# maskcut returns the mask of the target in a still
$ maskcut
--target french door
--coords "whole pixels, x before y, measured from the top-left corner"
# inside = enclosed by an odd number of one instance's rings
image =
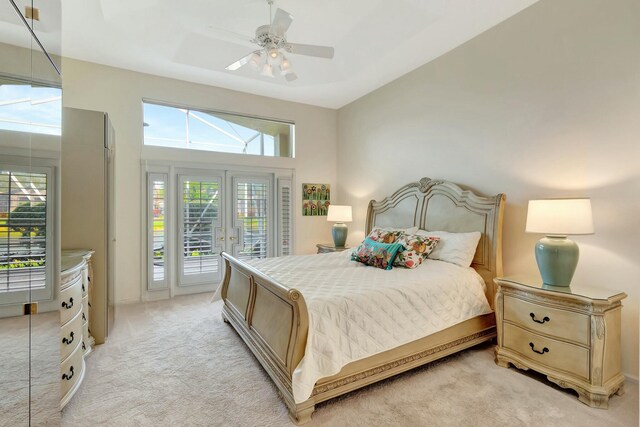
[[[269,174],[250,175],[226,171],[209,171],[205,174],[179,174],[177,181],[178,205],[178,231],[177,235],[178,275],[177,286],[186,292],[189,287],[198,288],[193,291],[203,291],[202,286],[214,289],[222,279],[223,267],[221,252],[225,251],[238,258],[246,260],[267,257],[273,254],[274,227],[272,202],[273,194],[273,177]]]

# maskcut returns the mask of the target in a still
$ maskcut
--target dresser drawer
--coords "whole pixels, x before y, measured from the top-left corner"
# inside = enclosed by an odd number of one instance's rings
[[[589,333],[590,323],[590,318],[586,315],[560,309],[552,308],[536,304],[506,295],[504,298],[504,319],[531,330],[586,345],[590,345],[590,337]]]
[[[82,328],[82,318],[80,310],[74,318],[61,327],[60,350],[61,361],[64,361],[72,352],[83,339]]]
[[[75,391],[76,385],[81,379],[84,374],[84,364],[83,353],[79,340],[78,344],[68,358],[60,364],[61,378],[61,383],[60,388],[62,399],[61,407],[64,406],[68,401],[70,397]]]
[[[70,320],[78,313],[81,311],[82,305],[82,289],[81,287],[82,283],[81,276],[78,276],[78,280],[74,281],[70,286],[60,291],[60,320],[62,325],[66,324]]]
[[[583,379],[589,380],[589,350],[579,346],[549,338],[543,336],[532,332],[527,331],[511,324],[505,323],[503,330],[503,346],[514,351],[531,360],[537,362],[541,365],[569,373]]]

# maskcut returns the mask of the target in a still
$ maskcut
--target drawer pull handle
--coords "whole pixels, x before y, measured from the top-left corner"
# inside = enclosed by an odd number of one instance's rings
[[[73,299],[71,296],[68,303],[65,301],[62,302],[61,306],[66,309],[70,309],[73,307],[74,303]]]
[[[62,376],[62,380],[70,380],[73,378],[74,374],[74,369],[72,365],[69,370],[70,374],[63,374]]]
[[[85,323],[87,321],[85,313],[83,312],[82,314],[82,318]]]
[[[535,346],[533,342],[530,342],[529,345],[531,347],[532,351],[539,354],[543,354],[549,352],[549,349],[546,347],[543,348],[542,351],[539,351],[535,349]]]
[[[532,311],[532,313],[530,313],[530,316],[534,322],[538,323],[543,324],[546,322],[550,321],[550,318],[546,316],[541,320],[537,320],[535,315]]]
[[[83,340],[82,345],[83,352],[84,351],[86,351],[86,346]]]
[[[69,345],[70,344],[74,341],[74,331],[70,332],[69,338],[64,337],[63,339],[62,337],[62,343]]]
[[[82,293],[85,293],[85,286],[86,285],[82,284]]]

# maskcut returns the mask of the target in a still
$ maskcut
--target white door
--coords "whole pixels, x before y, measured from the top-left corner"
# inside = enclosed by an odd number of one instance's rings
[[[184,287],[197,285],[218,284],[222,277],[222,266],[220,254],[224,249],[225,240],[223,226],[225,217],[224,180],[224,172],[214,172],[204,175],[180,175],[178,181],[178,286]]]

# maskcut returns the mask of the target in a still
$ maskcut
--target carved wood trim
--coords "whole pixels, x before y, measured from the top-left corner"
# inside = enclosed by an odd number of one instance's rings
[[[394,368],[440,353],[452,348],[458,347],[463,344],[483,338],[490,338],[495,334],[492,329],[472,334],[446,344],[440,345],[409,356],[404,357],[386,364],[369,369],[350,376],[333,381],[314,388],[312,395],[313,397],[340,387],[343,387],[366,378],[374,376]]]

